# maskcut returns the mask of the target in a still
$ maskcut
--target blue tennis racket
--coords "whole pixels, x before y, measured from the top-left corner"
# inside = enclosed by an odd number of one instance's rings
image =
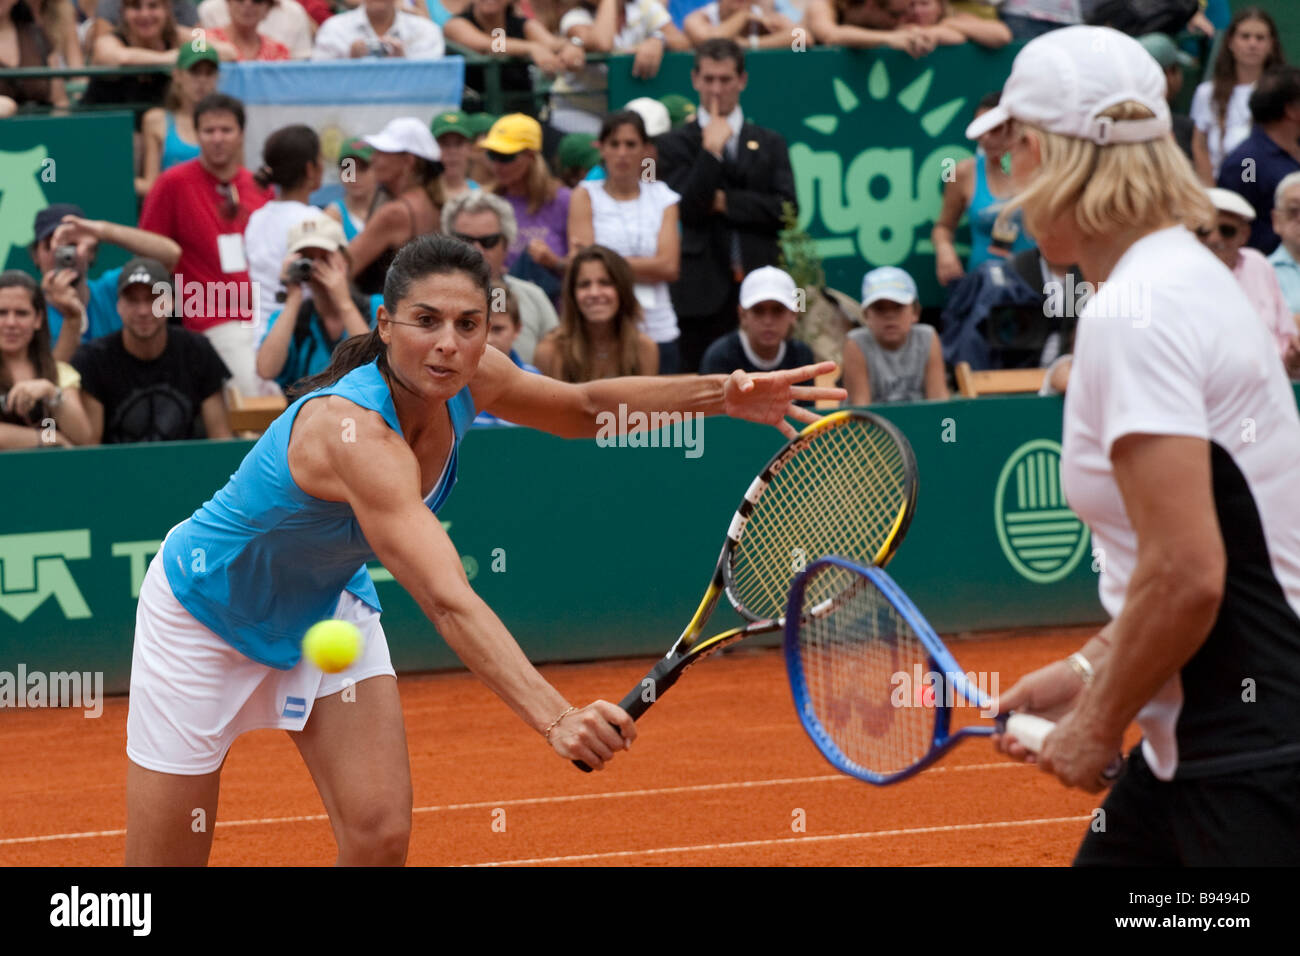
[[[1036,754],[1055,724],[1030,714],[1001,715],[987,722],[951,729],[951,709],[964,702],[989,712],[992,702],[968,677],[909,598],[884,571],[830,555],[811,564],[795,578],[789,596],[785,624],[784,654],[795,705],[804,729],[828,761],[841,772],[876,785],[893,784],[921,772],[961,740],[1006,732]],[[928,691],[914,686],[915,674],[936,675]],[[1117,776],[1122,763],[1117,759],[1102,776],[1108,783]]]

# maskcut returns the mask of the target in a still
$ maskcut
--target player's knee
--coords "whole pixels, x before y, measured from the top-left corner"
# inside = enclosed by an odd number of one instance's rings
[[[342,859],[367,865],[401,865],[405,863],[411,830],[411,817],[410,806],[388,805],[371,806],[342,824],[340,835],[340,855]]]

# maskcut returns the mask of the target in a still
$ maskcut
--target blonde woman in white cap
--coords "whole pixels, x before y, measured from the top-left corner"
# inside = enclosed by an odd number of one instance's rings
[[[364,229],[349,244],[350,274],[359,290],[368,296],[382,293],[387,270],[400,246],[417,236],[437,230],[444,198],[441,183],[442,166],[440,149],[427,124],[409,116],[391,120],[380,133],[365,137],[363,141],[374,150],[370,170],[381,191]]]
[[[1011,172],[1027,224],[1048,260],[1076,262],[1098,290],[1081,311],[1065,413],[1061,476],[1069,505],[1092,529],[1093,555],[1101,570],[1100,597],[1112,620],[1076,654],[1027,675],[999,699],[1000,710],[1036,713],[1058,721],[1036,761],[1067,785],[1095,792],[1134,718],[1145,734],[1104,803],[1106,827],[1091,827],[1074,861],[1080,865],[1300,864],[1300,561],[1300,507],[1293,489],[1300,470],[1300,415],[1270,337],[1233,276],[1184,226],[1210,217],[1209,201],[1172,137],[1163,72],[1135,40],[1107,28],[1071,27],[1034,39],[1018,54],[999,106],[972,124],[968,136],[1012,119]],[[1027,759],[1024,748],[1004,736],[997,744],[1008,753]]]
[[[668,285],[677,279],[680,268],[679,194],[657,179],[645,180],[642,174],[652,139],[640,114],[628,108],[608,115],[601,128],[598,143],[607,177],[601,180],[579,183],[572,192],[568,215],[568,243],[573,252],[594,244],[610,248],[625,258],[634,278],[634,295],[642,310],[643,330],[659,347],[659,374],[676,374],[680,368],[678,345],[680,332]],[[664,112],[661,132],[668,131],[667,108],[652,100]]]
[[[1297,327],[1285,299],[1277,274],[1265,256],[1257,250],[1246,245],[1256,213],[1250,203],[1238,193],[1220,188],[1212,188],[1207,191],[1216,213],[1215,218],[1196,227],[1197,236],[1233,273],[1265,325],[1273,335],[1289,375],[1294,378],[1300,377],[1300,348],[1297,344]]]

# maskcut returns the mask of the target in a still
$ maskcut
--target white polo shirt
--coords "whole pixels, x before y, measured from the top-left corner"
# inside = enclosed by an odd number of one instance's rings
[[[374,44],[379,38],[369,20],[364,5],[354,9],[331,17],[322,24],[317,32],[312,56],[313,60],[348,59],[352,43],[360,38]],[[428,19],[399,11],[396,15],[394,24],[383,36],[401,40],[406,59],[439,59],[445,54],[445,44],[441,28]]]
[[[1103,548],[1100,600],[1111,617],[1119,615],[1137,559],[1137,544],[1109,459],[1115,441],[1128,434],[1193,436],[1210,442],[1214,501],[1227,555],[1227,581],[1222,605],[1206,643],[1139,713],[1144,756],[1159,779],[1218,775],[1253,766],[1300,760],[1300,415],[1273,340],[1230,271],[1185,228],[1175,227],[1149,235],[1130,247],[1081,313],[1065,407],[1062,478],[1069,505],[1092,530],[1094,547]]]

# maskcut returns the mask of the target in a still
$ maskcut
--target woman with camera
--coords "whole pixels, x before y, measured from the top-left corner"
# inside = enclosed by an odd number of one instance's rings
[[[0,449],[20,449],[83,444],[90,442],[90,425],[80,398],[80,377],[70,365],[53,358],[41,291],[34,280],[21,270],[0,272]]]
[[[369,306],[365,299],[348,281],[348,260],[342,227],[330,217],[321,214],[296,224],[289,232],[289,253],[283,264],[282,280],[287,292],[282,309],[271,317],[268,329],[258,349],[256,360],[257,373],[263,378],[273,380],[284,390],[300,379],[320,372],[329,365],[334,350],[347,336],[368,334],[371,328],[368,319]],[[310,299],[305,296],[304,286],[310,289]]]

